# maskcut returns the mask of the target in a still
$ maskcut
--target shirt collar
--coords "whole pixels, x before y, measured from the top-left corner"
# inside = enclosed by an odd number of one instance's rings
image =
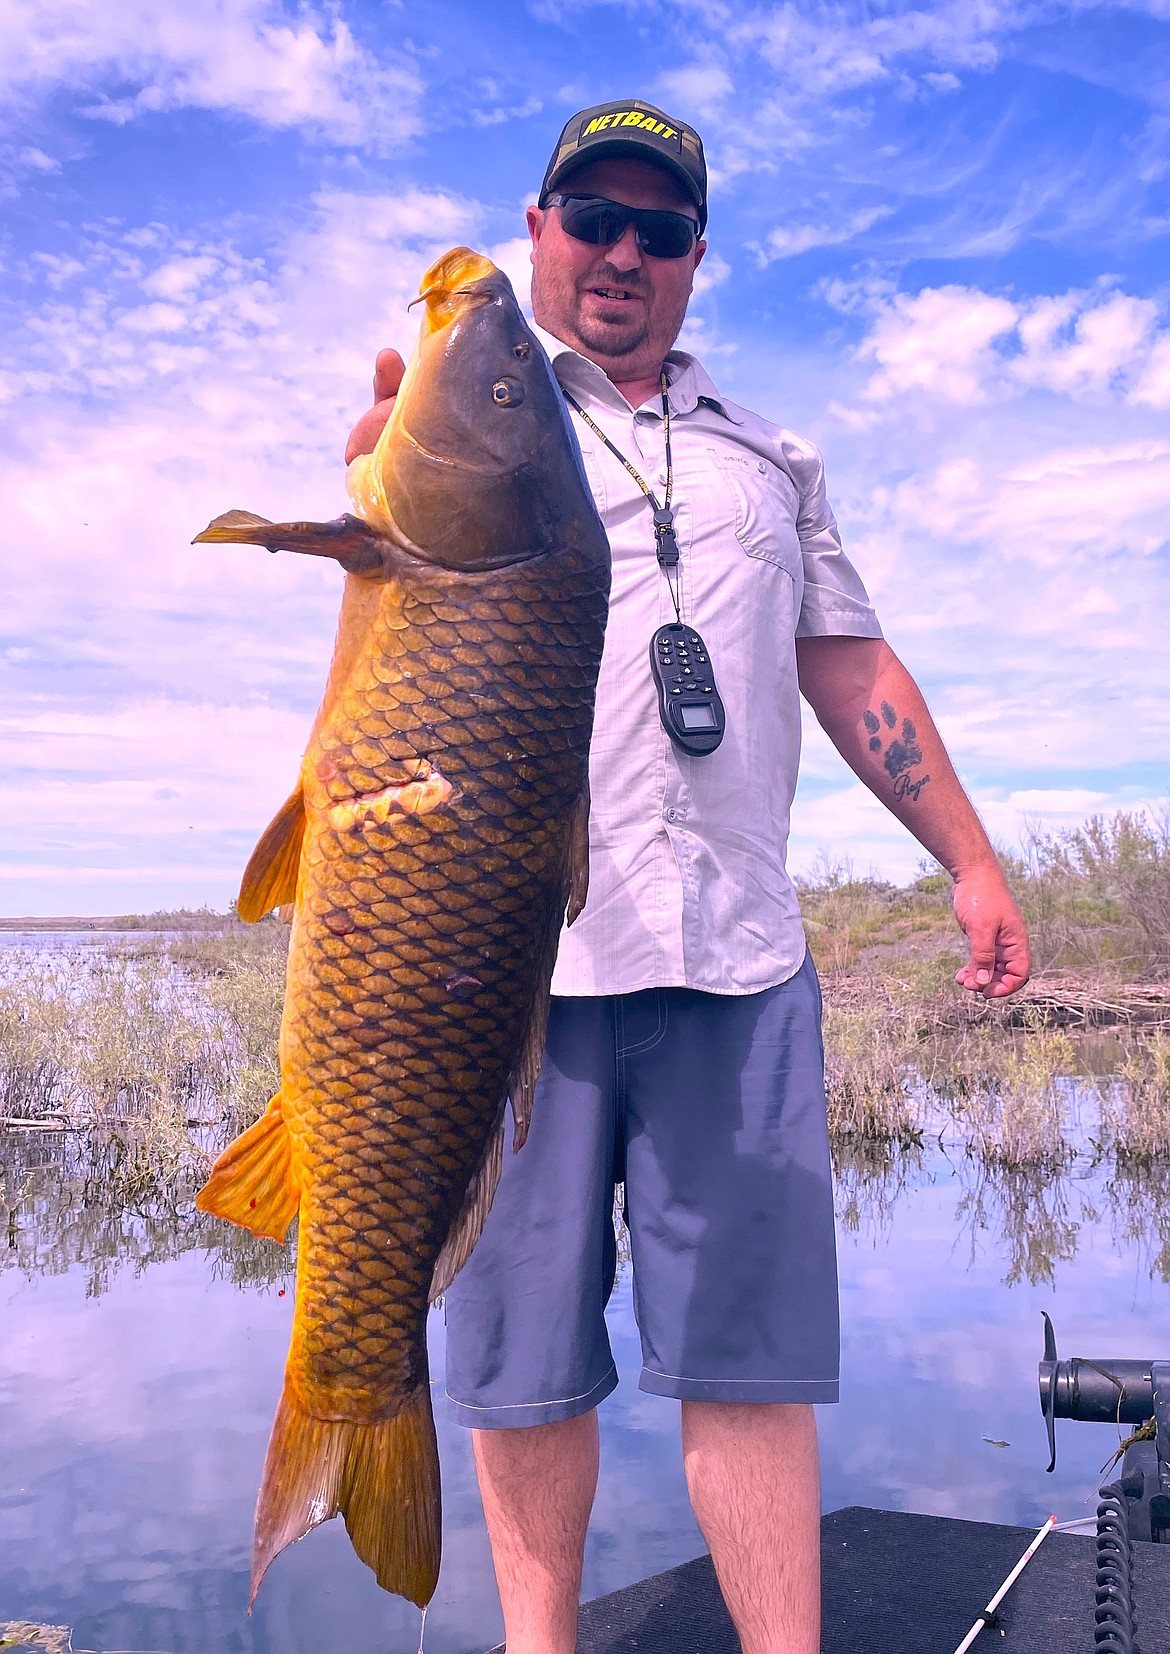
[[[724,399],[699,361],[687,352],[675,349],[669,352],[666,359],[671,415],[683,415],[693,412],[700,404],[713,408],[735,425],[743,424],[743,417],[735,407]],[[600,367],[535,323],[530,323],[532,330],[547,353],[559,380],[567,382],[574,391],[583,390],[606,401],[606,389],[625,406],[624,400],[611,384]]]

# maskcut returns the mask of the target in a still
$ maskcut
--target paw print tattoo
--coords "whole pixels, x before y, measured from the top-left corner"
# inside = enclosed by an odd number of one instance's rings
[[[889,702],[883,700],[880,705],[880,716],[871,709],[864,711],[863,722],[869,736],[869,750],[874,754],[884,751],[882,759],[883,765],[893,784],[893,795],[898,801],[907,798],[916,803],[923,788],[930,779],[929,773],[916,778],[910,773],[924,758],[917,740],[916,728],[911,719],[903,717],[899,731],[897,713]]]

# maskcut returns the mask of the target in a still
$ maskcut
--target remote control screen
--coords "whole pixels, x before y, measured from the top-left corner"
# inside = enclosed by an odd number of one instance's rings
[[[691,730],[703,729],[716,727],[716,719],[713,705],[708,703],[689,705],[684,704],[679,707],[681,722],[684,729]]]

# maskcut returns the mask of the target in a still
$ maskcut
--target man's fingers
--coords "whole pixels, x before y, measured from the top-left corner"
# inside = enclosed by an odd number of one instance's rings
[[[372,452],[393,408],[395,400],[392,396],[379,402],[358,420],[349,436],[345,451],[345,461],[347,465],[357,456]]]
[[[1030,960],[1026,932],[1014,915],[997,927],[988,943],[982,926],[968,937],[970,959],[955,976],[957,984],[987,998],[1005,997],[1015,992],[1028,981],[1030,973]]]
[[[402,357],[398,351],[392,348],[385,348],[378,352],[375,364],[373,387],[375,405],[393,397],[397,393],[405,372],[405,365]]]
[[[970,958],[966,972],[972,985],[980,988],[988,987],[995,973],[997,930],[973,927],[968,937]]]

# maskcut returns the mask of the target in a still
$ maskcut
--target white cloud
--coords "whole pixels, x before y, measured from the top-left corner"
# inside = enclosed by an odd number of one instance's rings
[[[695,275],[693,292],[696,298],[701,298],[727,282],[733,272],[730,263],[717,252],[709,249]]]
[[[301,127],[345,144],[366,144],[380,150],[396,146],[417,132],[421,84],[412,63],[400,56],[378,56],[361,44],[335,9],[304,6],[289,11],[280,0],[220,0],[194,7],[181,0],[117,0],[116,4],[94,6],[86,0],[41,0],[34,6],[18,0],[0,2],[0,90],[18,109],[21,102],[67,90],[76,95],[80,112],[121,125],[144,114],[193,107],[224,111],[274,127]]]
[[[20,151],[18,161],[23,165],[37,172],[44,173],[55,173],[61,170],[60,162],[35,146],[27,146]]]
[[[808,9],[787,0],[785,4],[741,13],[729,27],[735,44],[754,46],[780,77],[804,90],[824,94],[854,89],[890,78],[903,59],[922,60],[929,64],[981,70],[991,68],[998,59],[997,39],[1020,25],[1019,8],[986,0],[945,0],[937,5],[884,13],[868,8],[822,7]]]
[[[1036,385],[1071,396],[1121,390],[1140,368],[1157,326],[1158,306],[1150,300],[1114,292],[1097,303],[1083,294],[1070,293],[1056,299],[1039,299],[1024,307],[1018,323],[1021,354],[1009,367],[1013,378],[1026,385]]]
[[[1131,392],[1130,399],[1133,403],[1160,409],[1170,407],[1170,334],[1164,333],[1152,344],[1139,377]]]
[[[1095,401],[1114,400],[1158,407],[1170,405],[1170,327],[1159,327],[1160,309],[1153,300],[1103,288],[1018,300],[958,285],[923,289],[915,295],[870,293],[839,283],[823,290],[826,299],[844,310],[868,309],[874,318],[869,333],[858,348],[858,358],[878,364],[862,393],[872,403],[910,395],[928,402],[968,405],[1004,400],[1029,389],[1040,389],[1071,398]]]
[[[47,844],[43,862],[179,867],[175,888],[194,895],[186,872],[198,841],[217,900],[231,893],[221,864],[239,859],[239,838],[261,828],[294,776],[329,657],[340,590],[340,571],[315,559],[268,556],[245,547],[191,547],[192,536],[213,516],[236,504],[278,518],[329,518],[346,507],[342,450],[349,427],[367,404],[374,354],[385,343],[407,349],[418,325],[406,308],[428,263],[453,243],[477,239],[478,205],[439,192],[363,195],[324,192],[268,258],[245,258],[224,237],[109,231],[91,236],[61,286],[24,315],[19,354],[7,363],[7,427],[0,453],[0,490],[5,500],[5,627],[12,649],[0,663],[0,733],[6,773],[6,860],[19,866],[32,844]],[[58,900],[48,876],[7,900],[30,911]],[[96,872],[73,887],[76,899],[109,910]],[[142,875],[156,902],[163,876]]]
[[[878,206],[859,211],[836,223],[827,222],[778,225],[769,233],[764,242],[757,250],[758,261],[763,267],[776,260],[792,257],[814,248],[846,243],[892,214],[893,208]]]
[[[688,118],[696,121],[716,118],[721,106],[734,90],[734,82],[726,69],[716,64],[695,64],[664,73],[659,79],[660,95],[667,108],[688,111]]]
[[[524,119],[540,112],[543,107],[543,100],[535,96],[531,96],[518,104],[496,105],[492,109],[472,111],[472,120],[477,125],[483,127],[493,126]],[[489,95],[496,96],[494,89]]]
[[[955,286],[936,289],[925,289],[916,296],[901,295],[880,303],[873,328],[859,350],[859,357],[877,362],[877,371],[866,386],[865,395],[876,402],[911,393],[966,404],[986,400],[995,362],[992,345],[1015,327],[1017,308],[1005,299]]]

